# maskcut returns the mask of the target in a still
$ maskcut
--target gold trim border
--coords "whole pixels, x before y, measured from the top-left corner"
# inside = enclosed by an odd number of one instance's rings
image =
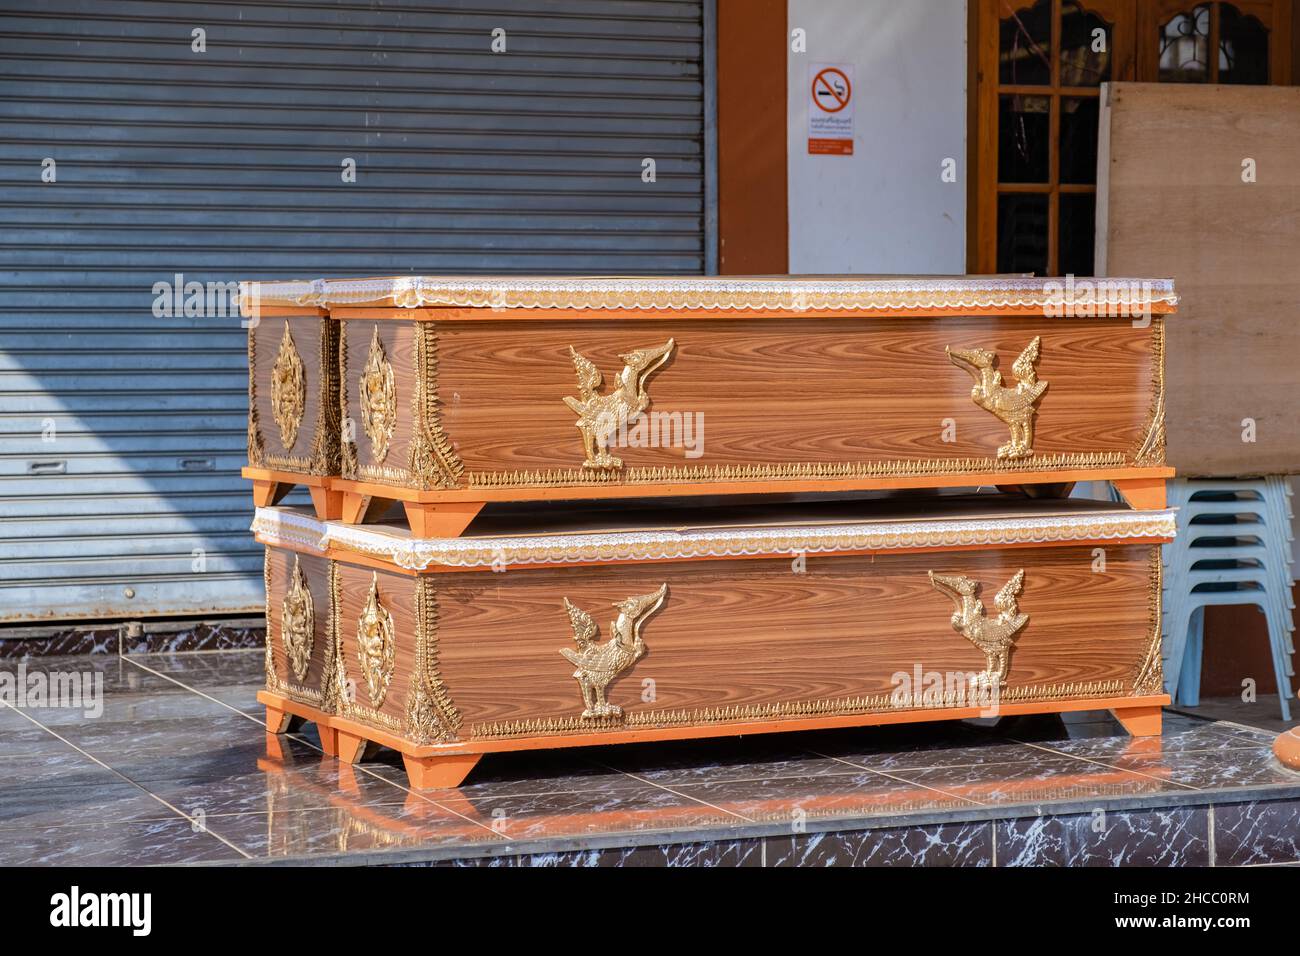
[[[557,487],[561,486],[663,484],[738,481],[849,480],[906,477],[933,477],[951,474],[1012,475],[1019,472],[1062,470],[1093,470],[1124,467],[1129,463],[1128,455],[1116,453],[1059,453],[1012,460],[992,458],[891,460],[882,462],[810,463],[783,463],[767,465],[742,465],[635,467],[612,471],[569,469],[503,472],[475,472],[468,475],[468,488],[495,489],[509,487]]]
[[[897,699],[891,692],[868,696],[690,710],[668,710],[626,713],[620,718],[591,719],[578,717],[548,718],[471,725],[467,736],[470,740],[577,733],[603,729],[615,730],[636,727],[651,728],[753,721],[842,716],[909,710],[940,710],[971,706],[950,693],[935,701],[922,694]],[[1115,680],[1032,685],[1010,688],[1000,693],[1000,702],[1011,703],[1135,696],[1125,691],[1125,681]]]

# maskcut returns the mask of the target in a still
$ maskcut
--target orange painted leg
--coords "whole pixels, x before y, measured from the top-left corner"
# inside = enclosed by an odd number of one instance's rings
[[[272,480],[254,479],[253,484],[253,496],[255,507],[270,507],[282,500],[292,487],[291,483],[280,482]]]
[[[1164,478],[1136,478],[1134,479],[1115,479],[1112,483],[1131,507],[1136,510],[1153,510],[1166,508],[1166,485]]]
[[[343,492],[341,520],[348,524],[362,524],[369,520],[375,519],[391,506],[393,499],[387,499],[351,492]]]
[[[1138,707],[1113,709],[1111,713],[1123,726],[1128,733],[1135,737],[1151,737],[1160,735],[1162,726],[1162,708],[1156,705]]]
[[[311,486],[309,489],[316,517],[321,520],[337,520],[342,516],[343,504],[343,492],[319,486]]]
[[[289,755],[289,751],[286,745],[286,738],[275,733],[267,732],[265,735],[267,755],[278,760],[283,760],[287,759]]]
[[[338,759],[342,762],[349,764],[356,764],[363,758],[369,742],[364,739],[335,729]]]
[[[268,706],[266,706],[266,727],[268,732],[272,734],[282,734],[288,732],[292,719],[292,715],[285,711]]]
[[[327,727],[317,723],[317,728],[322,749],[325,754],[331,756],[338,756],[338,732],[332,728]]]
[[[404,508],[413,536],[420,538],[454,538],[459,536],[468,526],[484,506],[485,502],[455,502],[433,503],[404,502]]]
[[[481,757],[481,754],[462,754],[439,757],[413,757],[403,753],[403,760],[412,790],[442,789],[459,786],[473,769]]]
[[[1282,733],[1276,738],[1273,749],[1274,753],[1282,764],[1292,770],[1300,771],[1300,726]]]

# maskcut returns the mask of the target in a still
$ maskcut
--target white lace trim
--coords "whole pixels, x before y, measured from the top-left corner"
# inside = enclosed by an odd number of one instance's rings
[[[363,279],[324,279],[241,283],[241,307],[250,315],[254,305],[315,307],[370,305],[381,307],[539,308],[696,310],[873,311],[1016,309],[1040,311],[1057,304],[1082,301],[1081,283],[1103,283],[1109,297],[1098,297],[1104,306],[1119,305],[1123,314],[1154,304],[1176,305],[1178,299],[1171,279],[1075,278],[1072,296],[1065,287],[1066,279],[1010,276],[986,277],[860,279],[849,277],[789,277],[726,279],[711,277],[654,278],[650,277],[444,277],[406,276]]]
[[[279,508],[258,508],[251,529],[263,542],[323,552],[330,548],[375,556],[409,570],[424,570],[433,565],[466,568],[527,564],[562,564],[611,561],[650,561],[705,557],[711,558],[924,548],[939,550],[960,546],[1063,543],[1074,541],[1126,539],[1172,539],[1175,534],[1175,511],[1114,511],[1064,515],[970,517],[916,521],[879,521],[809,526],[757,526],[677,531],[666,530],[436,539],[415,539],[377,528],[319,521],[313,517]]]

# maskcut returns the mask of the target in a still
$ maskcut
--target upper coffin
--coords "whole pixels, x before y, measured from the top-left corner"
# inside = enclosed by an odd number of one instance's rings
[[[273,419],[274,361],[289,334],[306,341],[322,320],[337,325],[338,362],[323,360],[321,379],[337,377],[338,474],[344,479],[474,501],[1016,484],[1164,478],[1163,320],[1178,304],[1171,280],[1044,278],[1004,276],[953,278],[773,277],[744,278],[412,277],[245,284],[244,307],[268,321],[250,322],[250,360],[262,431]],[[280,450],[271,431],[266,457]]]

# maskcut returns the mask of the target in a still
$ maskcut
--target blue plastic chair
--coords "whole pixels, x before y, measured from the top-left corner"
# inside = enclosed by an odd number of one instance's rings
[[[1293,674],[1294,603],[1291,591],[1291,489],[1284,479],[1272,477],[1240,480],[1176,480],[1168,488],[1170,505],[1178,508],[1178,538],[1164,548],[1163,649],[1166,688],[1176,702],[1191,706],[1198,704],[1203,653],[1205,606],[1256,604],[1265,615],[1283,719],[1290,720],[1290,678]]]

